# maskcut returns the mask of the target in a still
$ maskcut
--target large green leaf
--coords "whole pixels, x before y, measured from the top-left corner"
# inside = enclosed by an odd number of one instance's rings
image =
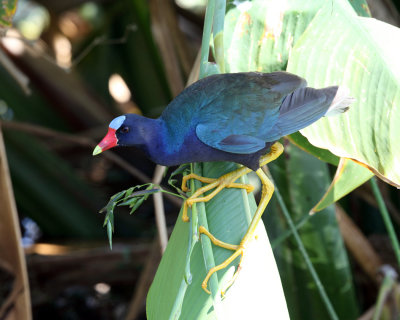
[[[400,168],[399,164],[400,148],[399,132],[400,110],[399,106],[400,100],[400,66],[397,54],[400,50],[400,42],[392,39],[400,39],[399,29],[374,19],[357,17],[350,5],[345,1],[338,0],[325,6],[318,14],[302,37],[293,49],[287,70],[305,77],[311,86],[320,87],[336,84],[344,85],[350,88],[351,93],[357,100],[346,114],[336,117],[325,118],[301,131],[315,146],[328,149],[336,155],[354,159],[368,166],[383,179],[397,186],[400,186]]]
[[[292,145],[288,145],[283,156],[270,165],[272,174],[296,225],[302,241],[319,276],[339,319],[356,319],[358,311],[351,274],[351,270],[341,235],[336,220],[334,207],[330,206],[311,218],[309,212],[313,205],[321,198],[330,182],[330,177],[327,165],[305,152]],[[275,255],[285,292],[291,319],[329,319],[329,315],[299,251],[294,238],[290,236],[286,220],[282,216],[281,210],[275,198],[273,198],[264,217],[269,235],[273,245]]]
[[[147,315],[149,319],[214,319],[255,318],[262,313],[277,319],[288,319],[287,311],[278,272],[272,252],[262,222],[257,230],[258,237],[247,249],[239,276],[222,300],[205,293],[201,287],[201,283],[206,275],[206,270],[204,260],[204,242],[208,241],[207,237],[203,235],[201,241],[195,244],[192,252],[189,252],[192,223],[183,223],[180,214],[169,243],[149,292],[147,302]],[[235,244],[239,243],[248,225],[249,217],[244,214],[246,210],[245,205],[249,203],[253,213],[256,206],[252,195],[248,195],[242,190],[229,190],[225,189],[211,201],[206,203],[207,221],[211,232],[218,238],[224,241]],[[204,176],[216,177],[235,168],[235,164],[219,163],[205,163],[203,171]],[[232,252],[212,245],[212,254],[216,264],[223,262]],[[218,272],[218,278],[222,289],[231,278],[234,268],[226,268]],[[199,236],[194,232],[194,237]]]
[[[287,1],[261,0],[250,2],[247,1],[238,6],[234,6],[228,11],[225,21],[224,39],[225,49],[225,62],[226,72],[251,71],[259,71],[268,72],[285,69],[290,51],[318,10],[322,6],[325,1],[321,0],[311,1],[305,1],[291,0]]]

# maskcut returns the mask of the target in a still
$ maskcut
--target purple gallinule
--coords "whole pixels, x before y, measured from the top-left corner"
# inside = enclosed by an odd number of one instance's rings
[[[183,177],[182,190],[188,191],[186,184],[189,179],[198,179],[206,185],[196,191],[185,201],[182,219],[186,222],[189,218],[187,212],[193,203],[208,201],[224,188],[244,188],[248,193],[253,190],[253,186],[234,182],[240,177],[254,170],[261,180],[263,186],[261,200],[246,233],[239,245],[228,244],[218,240],[202,226],[199,231],[207,235],[215,245],[235,251],[226,261],[210,270],[201,285],[208,293],[207,284],[208,280],[213,273],[228,266],[236,257],[241,256],[241,260],[246,246],[252,238],[257,225],[273,193],[274,186],[260,167],[277,158],[283,151],[283,146],[276,140],[306,127],[324,116],[335,115],[346,111],[353,100],[346,89],[336,86],[319,89],[306,87],[307,83],[303,78],[286,72],[261,73],[255,72],[212,75],[200,80],[188,87],[171,102],[158,119],[151,119],[135,114],[128,114],[120,116],[111,121],[107,134],[94,150],[93,156],[115,146],[136,147],[141,148],[153,162],[161,165],[170,166],[193,162],[224,161],[235,162],[244,166],[217,179],[206,178],[193,174]],[[208,196],[201,196],[207,191],[214,189]]]

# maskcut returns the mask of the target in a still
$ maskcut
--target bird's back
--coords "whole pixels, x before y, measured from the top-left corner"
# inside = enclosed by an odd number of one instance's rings
[[[188,87],[171,102],[164,111],[161,117],[165,122],[175,142],[182,142],[186,134],[200,124],[207,125],[211,135],[222,138],[233,134],[262,135],[262,132],[267,132],[277,119],[280,105],[285,96],[297,88],[306,86],[305,80],[297,76],[284,72],[267,73],[249,72],[245,73],[218,74],[200,80]]]
[[[183,162],[189,162],[229,160],[229,153],[234,161],[245,164],[243,159],[248,155],[258,154],[261,150],[265,150],[267,146],[281,137],[295,132],[316,121],[327,113],[343,112],[346,108],[342,108],[349,100],[338,95],[338,87],[315,89],[306,87],[306,81],[298,76],[285,72],[264,73],[251,72],[247,73],[219,74],[202,79],[190,86],[168,105],[160,118],[164,122],[165,130],[164,138],[167,146],[167,153],[172,154],[177,152],[181,154]],[[338,104],[334,103],[334,99],[342,101]],[[192,150],[193,157],[189,158]],[[205,150],[202,144],[208,147]],[[178,161],[175,155],[174,162]]]

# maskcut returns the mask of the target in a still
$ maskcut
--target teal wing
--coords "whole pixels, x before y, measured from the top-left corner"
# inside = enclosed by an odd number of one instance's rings
[[[306,86],[306,81],[298,76],[284,72],[275,72],[273,73],[242,73],[217,75],[201,80],[198,88],[203,94],[201,107],[197,110],[196,119],[196,136],[204,143],[217,149],[228,152],[242,154],[247,154],[255,152],[264,148],[270,134],[274,129],[279,118],[279,110],[285,97],[297,89]]]
[[[282,137],[298,131],[310,125],[327,114],[331,107],[338,90],[338,86],[332,86],[320,89],[308,88],[301,88],[296,90],[285,98],[281,106],[278,118],[273,128],[267,133],[268,139],[267,141],[275,141]],[[348,108],[340,108],[334,112],[340,113],[346,111]]]

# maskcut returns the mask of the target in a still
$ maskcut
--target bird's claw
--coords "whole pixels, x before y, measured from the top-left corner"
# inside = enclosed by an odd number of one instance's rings
[[[223,242],[214,237],[204,226],[199,226],[199,233],[207,236],[214,245],[230,250],[235,251],[232,255],[222,263],[210,269],[202,283],[202,287],[204,291],[210,294],[210,290],[207,288],[210,277],[216,272],[225,268],[234,261],[237,257],[241,256],[238,266],[232,278],[229,282],[223,293],[231,286],[237,277],[238,273],[241,269],[241,265],[246,244],[242,241],[240,245],[234,245]]]
[[[211,276],[218,271],[223,269],[225,268],[234,261],[237,257],[241,256],[239,263],[235,272],[232,277],[232,278],[228,283],[222,294],[223,295],[229,287],[233,284],[237,277],[241,269],[241,265],[243,258],[244,251],[244,247],[240,246],[239,245],[239,249],[238,249],[227,259],[222,263],[210,269],[202,283],[202,288],[206,293],[211,294],[210,290],[208,288],[208,282]]]

